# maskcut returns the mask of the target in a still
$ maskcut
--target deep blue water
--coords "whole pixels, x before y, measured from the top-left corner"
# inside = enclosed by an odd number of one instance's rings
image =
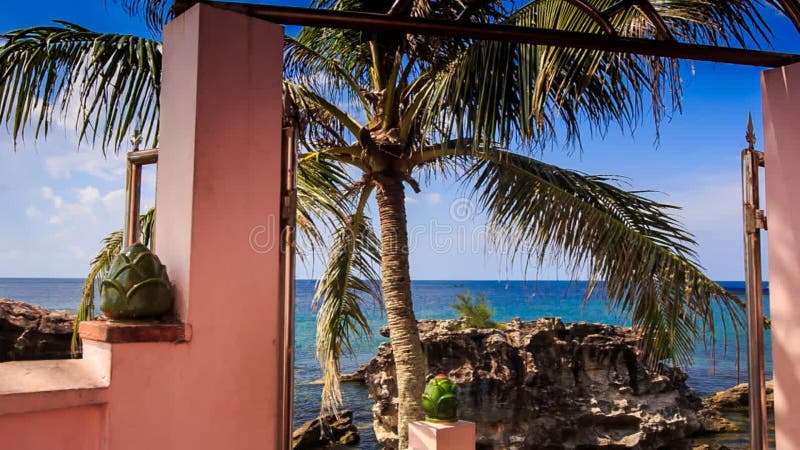
[[[597,293],[589,302],[584,303],[586,283],[582,282],[548,281],[413,281],[412,292],[417,318],[455,318],[455,313],[451,306],[457,294],[467,290],[474,294],[483,294],[491,304],[497,321],[506,321],[516,317],[526,320],[533,320],[543,317],[561,317],[565,322],[578,321],[600,322],[621,325],[627,324],[614,312],[607,309],[601,293]],[[315,319],[311,306],[314,289],[314,280],[298,280],[296,291],[296,359],[295,420],[298,424],[317,416],[319,409],[320,386],[308,383],[319,378],[320,374],[314,351]],[[719,332],[716,357],[713,362],[709,352],[699,345],[695,354],[695,363],[689,370],[689,384],[702,396],[746,381],[745,341],[740,342],[742,360],[738,379],[734,336],[730,329],[726,336]],[[79,304],[82,279],[0,279],[0,296],[40,305],[50,309],[75,310]],[[349,384],[344,386],[346,407],[353,410],[356,423],[362,430],[362,448],[376,448],[371,429],[370,403],[365,386]],[[386,340],[377,333],[386,320],[379,307],[374,305],[366,307],[369,320],[374,330],[374,338],[356,343],[354,347],[355,354],[343,362],[343,372],[352,372],[375,355],[377,344]],[[767,332],[766,351],[768,378],[771,378],[772,364],[770,338]],[[724,286],[743,296],[744,282],[722,282]],[[727,339],[728,345],[727,351],[720,347]],[[765,307],[768,312],[768,296],[765,294]]]

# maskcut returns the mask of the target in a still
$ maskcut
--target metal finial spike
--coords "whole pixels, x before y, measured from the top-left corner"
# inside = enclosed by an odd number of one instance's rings
[[[139,150],[143,140],[141,133],[141,132],[137,127],[133,132],[130,141],[133,148],[132,150],[134,151],[138,151]]]
[[[750,113],[748,113],[748,120],[746,137],[746,141],[748,142],[750,151],[754,149],[756,141],[756,136],[754,132],[753,122],[752,121],[752,117]]]

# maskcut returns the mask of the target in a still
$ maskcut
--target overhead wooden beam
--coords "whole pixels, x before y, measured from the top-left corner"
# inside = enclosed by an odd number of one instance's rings
[[[281,24],[346,29],[374,32],[388,32],[461,38],[575,48],[642,55],[765,67],[779,67],[800,61],[800,55],[793,54],[683,43],[673,41],[641,39],[557,30],[494,24],[456,22],[431,19],[391,16],[384,14],[237,3],[208,1],[201,1],[214,7],[237,12],[253,17]],[[176,3],[175,13],[179,14],[193,4],[202,2],[182,0]]]

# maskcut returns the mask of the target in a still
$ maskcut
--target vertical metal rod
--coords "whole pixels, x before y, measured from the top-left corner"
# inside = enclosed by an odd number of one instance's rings
[[[139,240],[139,225],[138,220],[140,213],[141,181],[142,175],[142,166],[131,160],[132,151],[127,157],[126,182],[126,214],[124,219],[123,236],[123,248],[131,245]]]
[[[768,449],[767,432],[767,417],[765,381],[763,292],[760,229],[766,229],[763,211],[759,209],[759,167],[764,165],[763,153],[754,149],[755,139],[751,120],[749,118],[747,138],[750,147],[742,151],[743,205],[744,237],[747,314],[747,339],[750,427],[750,450],[764,450]]]
[[[296,196],[296,129],[291,126],[283,127],[283,153],[282,160],[284,169],[283,173],[281,203],[280,234],[282,257],[282,265],[283,321],[284,325],[282,357],[283,367],[282,377],[284,382],[282,392],[283,411],[281,448],[285,450],[291,449],[293,427],[294,361],[294,321],[295,299],[295,246]]]

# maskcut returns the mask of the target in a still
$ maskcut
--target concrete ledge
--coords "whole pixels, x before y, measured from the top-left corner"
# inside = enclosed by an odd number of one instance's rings
[[[110,380],[110,344],[94,342],[87,342],[84,346],[84,359],[5,362],[0,364],[0,415],[64,408],[86,405],[105,403]]]
[[[82,321],[79,326],[80,339],[110,343],[162,342],[187,342],[191,340],[191,325],[174,322],[124,322],[102,321]]]

